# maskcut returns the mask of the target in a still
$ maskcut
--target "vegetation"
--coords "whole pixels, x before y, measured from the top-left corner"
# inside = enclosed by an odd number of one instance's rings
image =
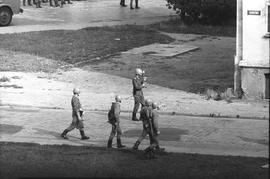
[[[221,25],[230,24],[234,22],[236,18],[236,0],[167,0],[167,7],[176,11],[177,14],[179,14],[183,22],[188,23],[198,23],[214,25]]]

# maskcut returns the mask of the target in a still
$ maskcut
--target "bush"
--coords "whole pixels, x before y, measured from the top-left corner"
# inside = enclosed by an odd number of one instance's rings
[[[187,24],[192,23],[198,23],[210,25],[224,25],[234,23],[236,19],[236,0],[167,0],[167,7],[176,11],[176,13],[180,15],[182,21]]]

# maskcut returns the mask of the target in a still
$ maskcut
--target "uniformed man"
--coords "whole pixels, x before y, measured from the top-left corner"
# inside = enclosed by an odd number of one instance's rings
[[[135,0],[135,8],[137,9],[141,8],[138,6],[138,0]],[[130,9],[134,9],[133,6],[133,0],[130,0]]]
[[[62,138],[67,139],[68,139],[67,134],[69,132],[76,128],[80,130],[81,138],[83,140],[88,139],[90,138],[86,136],[84,132],[83,117],[83,112],[81,104],[79,98],[80,92],[79,88],[74,88],[73,90],[73,94],[74,94],[71,101],[72,111],[72,122],[68,128],[64,130],[62,134],[61,135]]]
[[[143,76],[143,71],[141,69],[137,68],[135,71],[135,76],[132,81],[133,87],[134,106],[133,110],[132,119],[134,121],[139,121],[137,117],[136,116],[137,113],[140,105],[140,103],[142,108],[145,105],[143,92],[142,89],[146,87],[145,82],[145,80]]]
[[[42,8],[41,5],[41,0],[35,0],[36,6],[36,8]]]
[[[27,0],[27,4],[30,6],[32,6],[31,1],[32,0]],[[26,0],[23,0],[23,6],[26,6]]]
[[[125,0],[121,0],[120,2],[120,6],[125,7],[128,5],[125,5]]]
[[[142,121],[143,125],[143,131],[141,135],[137,141],[135,143],[133,147],[134,150],[137,150],[138,148],[138,147],[142,141],[148,134],[150,141],[151,149],[156,147],[157,145],[157,144],[154,133],[154,128],[153,121],[151,115],[152,117],[152,101],[149,99],[148,98],[145,102],[145,106],[141,109],[140,116],[140,120]]]
[[[121,97],[117,95],[115,97],[115,102],[112,103],[111,108],[109,111],[108,116],[108,121],[112,126],[112,128],[107,145],[108,148],[112,148],[112,145],[113,139],[115,136],[116,133],[117,137],[117,148],[121,148],[125,147],[121,142],[121,136],[122,132],[120,126],[120,118],[119,120],[121,109],[120,110]]]
[[[59,5],[58,0],[50,0],[49,2],[50,6],[53,6],[58,7]],[[52,1],[54,1],[54,6],[52,2]]]

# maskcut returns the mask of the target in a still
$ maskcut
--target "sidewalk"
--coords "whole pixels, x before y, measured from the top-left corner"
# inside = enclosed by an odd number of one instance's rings
[[[268,120],[232,119],[194,117],[170,115],[160,115],[159,126],[161,133],[159,138],[161,146],[165,147],[168,152],[193,153],[217,155],[249,156],[258,157],[268,157],[269,132],[269,124]],[[86,111],[84,124],[86,134],[90,136],[90,140],[81,141],[78,129],[68,133],[69,140],[65,140],[60,137],[61,132],[71,123],[71,110],[55,110],[33,108],[13,107],[0,107],[1,117],[0,132],[1,136],[0,141],[25,142],[37,143],[41,144],[74,145],[78,146],[85,145],[106,146],[111,127],[107,122],[107,112],[95,111]],[[131,121],[131,113],[121,113],[121,125],[123,132],[123,142],[127,147],[131,148],[141,132],[142,128],[141,122],[137,122]],[[149,139],[143,141],[139,148],[144,150],[149,144]]]
[[[40,108],[70,109],[70,101],[72,94],[72,89],[76,86],[80,87],[82,92],[80,97],[84,108],[87,110],[103,110],[107,111],[116,94],[120,94],[123,98],[122,109],[124,111],[132,111],[133,107],[132,86],[131,79],[106,74],[92,71],[87,71],[76,68],[71,69],[73,70],[67,71],[58,70],[60,71],[50,74],[40,73],[6,72],[0,72],[0,77],[5,76],[12,80],[9,82],[2,82],[1,85],[16,85],[22,88],[0,88],[1,97],[0,102],[2,106],[14,105],[23,106],[42,107]],[[205,97],[200,95],[172,89],[150,84],[144,91],[145,98],[150,98],[159,103],[161,107],[161,113],[170,114],[176,114],[200,116],[209,116],[213,114],[217,117],[235,117],[255,119],[269,119],[269,101],[246,101],[242,100],[229,103],[222,101],[206,100]]]

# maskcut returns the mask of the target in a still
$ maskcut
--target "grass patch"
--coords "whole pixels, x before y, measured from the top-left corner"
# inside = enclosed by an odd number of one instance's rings
[[[50,72],[66,64],[76,64],[80,67],[89,66],[97,71],[129,78],[134,78],[133,70],[137,67],[145,67],[150,83],[162,86],[186,91],[196,93],[206,93],[207,89],[223,92],[228,88],[233,88],[233,79],[235,46],[235,42],[234,38],[207,37],[196,39],[191,42],[183,42],[192,45],[199,46],[199,50],[171,58],[152,58],[147,55],[123,58],[119,53],[133,48],[155,43],[168,43],[174,41],[169,37],[158,33],[158,30],[166,31],[176,33],[191,33],[208,35],[227,36],[234,36],[235,28],[231,27],[226,27],[194,25],[187,26],[174,19],[170,21],[147,26],[128,25],[111,27],[93,27],[75,31],[67,30],[63,30],[47,31],[0,35],[0,41],[5,42],[0,44],[0,48],[1,62],[5,64],[0,66],[0,70],[5,71],[41,71]],[[24,55],[19,54],[24,53]]]
[[[141,26],[128,25],[123,26],[107,27],[93,27],[75,31],[65,30],[44,31],[38,32],[33,32],[17,34],[10,34],[0,35],[0,41],[5,42],[0,44],[0,48],[13,51],[18,51],[44,57],[55,60],[73,64],[79,62],[93,59],[121,52],[132,48],[154,43],[156,42],[163,43],[168,43],[174,40],[155,31],[140,27]]]
[[[1,178],[34,177],[82,177],[139,178],[177,178],[192,179],[196,178],[219,179],[234,179],[238,178],[253,179],[264,179],[268,178],[268,169],[260,168],[267,163],[268,159],[264,158],[215,156],[208,155],[188,154],[171,153],[164,155],[157,155],[158,158],[153,160],[146,160],[142,157],[143,151],[119,150],[109,150],[105,148],[84,146],[85,147],[65,146],[55,146],[21,143],[13,143],[1,142],[0,153],[0,172]]]

